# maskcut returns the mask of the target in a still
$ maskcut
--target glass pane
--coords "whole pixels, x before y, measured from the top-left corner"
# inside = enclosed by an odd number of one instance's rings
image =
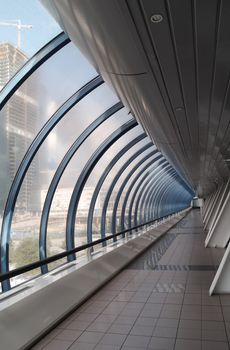
[[[130,204],[132,196],[135,190],[138,185],[140,180],[142,179],[144,175],[150,171],[154,166],[155,165],[151,165],[149,166],[147,170],[144,169],[148,163],[152,162],[152,164],[159,155],[159,153],[156,153],[156,154],[150,157],[145,161],[143,163],[133,175],[128,182],[124,190],[126,194],[127,191],[130,187],[132,183],[132,182],[139,173],[141,172],[141,174],[140,176],[134,185],[132,185],[131,189],[126,206],[124,221],[126,225],[124,226],[127,227],[128,227],[128,211]],[[120,204],[120,211],[122,208],[123,204],[123,200],[121,200],[119,206]],[[155,162],[158,163],[158,161]],[[142,170],[143,168],[143,172]]]
[[[86,215],[87,217],[90,203],[95,188],[98,182],[104,171],[114,157],[132,140],[143,132],[143,130],[140,126],[136,126],[136,127],[128,132],[119,139],[103,156],[95,167],[85,187],[84,192],[87,188],[91,188],[91,193],[89,197],[88,203],[85,209]],[[100,239],[100,231],[101,213],[105,197],[109,187],[110,183],[115,175],[114,168],[118,169],[116,164],[111,170],[106,179],[98,195],[97,201],[94,210],[93,225],[92,229],[93,233],[93,240]],[[139,146],[138,145],[131,147],[130,152],[132,153],[134,148],[137,150]],[[127,113],[125,110],[120,113],[127,117]],[[126,154],[120,158],[124,161]],[[118,161],[120,167],[124,164]],[[84,229],[88,229],[86,223]]]
[[[101,213],[104,202],[105,197],[112,181],[115,176],[127,160],[135,153],[141,148],[145,145],[151,141],[147,137],[140,141],[126,152],[114,166],[110,171],[102,187],[98,197],[94,212],[93,225],[93,240],[100,238],[101,226]],[[137,126],[132,130],[125,135],[110,148],[103,157],[98,163],[93,172],[91,176],[92,179],[99,179],[99,173],[100,177],[105,168],[118,153],[131,141],[138,136],[144,132],[141,126]],[[118,184],[112,194],[109,203],[106,218],[107,216],[107,230],[110,235],[111,217],[112,211],[115,198],[119,187],[120,187],[121,181],[126,177],[130,170],[141,158],[139,156],[133,161],[132,165],[125,170],[121,176]],[[122,198],[124,198],[124,194],[122,194]],[[147,154],[147,151],[142,154]],[[118,212],[120,209],[118,207]]]
[[[135,193],[138,186],[139,188],[139,189],[136,194],[133,204],[132,215],[132,225],[134,225],[134,213],[135,207],[137,200],[138,197],[143,188],[144,184],[149,183],[156,173],[155,170],[161,160],[157,160],[159,161],[154,162],[148,169],[143,172],[136,184],[133,188],[130,194],[130,199],[126,209],[126,221],[128,218],[130,205],[130,201],[132,200],[134,193],[134,191]],[[154,156],[150,159],[154,160]],[[147,177],[144,176],[148,173]],[[141,183],[141,186],[138,185]],[[158,168],[157,173],[159,170]],[[146,161],[145,165],[147,163]]]
[[[12,238],[10,246],[10,257],[11,267],[18,267],[22,264],[27,264],[38,259],[39,243],[39,234],[41,214],[45,199],[50,183],[57,168],[66,153],[78,136],[100,115],[106,110],[118,102],[117,98],[105,84],[103,84],[88,95],[66,114],[64,118],[60,121],[52,131],[44,142],[30,167],[27,175],[23,183],[18,199],[12,225]],[[48,255],[52,255],[65,250],[65,225],[64,214],[66,215],[68,208],[66,198],[69,187],[63,187],[57,190],[52,204],[48,229],[49,234],[48,243]],[[33,245],[33,255],[26,254],[22,260],[20,257],[24,242]],[[71,169],[76,173],[75,166]],[[57,262],[59,264],[67,259]],[[52,268],[57,263],[52,263]],[[27,185],[30,180],[30,186]],[[72,172],[69,176],[73,176]],[[29,278],[32,275],[28,274]]]
[[[121,185],[123,184],[123,182],[130,173],[133,168],[146,156],[154,149],[149,148],[140,155],[137,157],[135,159],[126,169],[122,174],[113,191],[109,205],[110,210],[108,211],[107,216],[107,224],[108,234],[112,233],[111,232],[111,225],[109,222],[111,221],[114,204],[114,202],[116,198]],[[120,222],[120,218],[122,205],[128,186],[125,186],[124,190],[123,191],[118,205],[117,214],[117,225],[116,230],[117,232],[121,231]],[[131,177],[127,184],[131,183],[130,182],[136,174],[137,169]],[[141,143],[142,148],[143,147],[144,139]]]
[[[38,0],[29,1],[27,0],[0,0],[0,70],[0,91],[10,79],[24,64],[30,57],[34,55],[37,51],[58,34],[62,31],[59,26],[55,21],[48,13]]]
[[[161,188],[159,183],[158,180],[162,178],[168,176],[165,173],[164,169],[159,169],[146,179],[148,180],[144,182],[148,184],[147,185],[144,189],[143,193],[142,193],[138,208],[138,219],[140,219],[141,215],[143,220],[144,215],[143,211],[144,209],[144,204],[146,203],[147,195],[151,185],[151,191],[155,190],[154,191],[154,193],[156,196],[157,199],[158,190]],[[141,209],[142,207],[142,211]]]
[[[32,75],[19,89],[12,97],[5,106],[0,113],[0,120],[1,124],[0,131],[1,166],[0,171],[0,215],[2,214],[10,187],[19,165],[26,151],[36,135],[42,127],[52,115],[70,96],[91,79],[97,75],[95,71],[84,58],[79,51],[71,44],[67,44],[63,49],[53,56],[35,72]],[[33,177],[34,172],[27,176],[28,182],[28,194],[32,189],[29,178]],[[37,170],[38,165],[34,165]]]
[[[84,187],[80,200],[76,218],[75,231],[75,245],[77,246],[87,242],[87,223],[88,211],[93,192],[101,174],[104,168],[102,167],[103,159],[107,158],[106,166],[108,163],[107,152],[111,152],[108,150],[95,167]],[[90,150],[95,150],[99,140],[101,140],[100,143],[120,126],[132,118],[132,116],[127,114],[123,110],[114,115],[108,122],[103,124],[94,134],[91,141],[90,140],[91,145],[96,145]],[[101,206],[100,199],[97,202],[96,207]],[[118,141],[112,147],[117,147]],[[88,146],[85,150],[82,149],[84,155]],[[86,252],[82,252],[83,255]],[[79,256],[82,254],[78,254]],[[95,237],[98,238],[98,236]]]

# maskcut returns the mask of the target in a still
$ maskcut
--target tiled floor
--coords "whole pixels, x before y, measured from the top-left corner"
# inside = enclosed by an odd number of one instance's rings
[[[204,242],[205,235],[202,230],[199,211],[194,209],[162,239],[96,294],[32,349],[57,350],[92,350],[119,350],[143,349],[174,350],[222,350],[229,349],[230,331],[230,296],[208,296],[208,290],[223,253],[222,249],[204,249]]]

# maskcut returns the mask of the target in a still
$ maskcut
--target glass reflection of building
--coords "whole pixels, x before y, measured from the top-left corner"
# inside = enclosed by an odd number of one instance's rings
[[[2,212],[4,204],[5,193],[12,182],[19,165],[24,155],[35,135],[34,132],[36,122],[38,117],[36,101],[30,95],[30,90],[28,83],[24,83],[22,87],[13,95],[1,112],[0,147],[1,152],[0,159],[1,163],[0,176],[1,189],[0,208],[0,212]],[[28,171],[18,198],[17,209],[20,212],[37,211],[40,206],[38,201],[39,197],[38,169],[38,165],[35,160]],[[0,43],[0,90],[28,59],[26,55],[19,49],[8,43]]]

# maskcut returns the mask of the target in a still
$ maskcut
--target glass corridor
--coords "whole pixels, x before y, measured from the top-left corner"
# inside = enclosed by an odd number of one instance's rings
[[[127,106],[125,107],[111,89],[71,41],[37,1],[33,2],[33,11],[27,7],[32,3],[20,0],[12,11],[13,2],[9,1],[0,19],[1,34],[0,39],[0,116],[1,120],[0,133],[0,207],[1,233],[1,272],[2,292],[89,253],[89,246],[91,252],[136,230],[155,221],[189,207],[194,194],[190,188],[155,146]],[[10,18],[13,15],[26,23],[22,23]],[[17,41],[13,42],[12,37],[17,34]]]

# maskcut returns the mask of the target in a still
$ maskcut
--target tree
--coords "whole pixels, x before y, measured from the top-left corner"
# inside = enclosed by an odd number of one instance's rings
[[[34,238],[30,237],[27,237],[22,240],[18,245],[18,246],[13,249],[12,263],[13,263],[15,267],[20,267],[29,264],[38,260],[39,260],[39,253],[38,240]]]

